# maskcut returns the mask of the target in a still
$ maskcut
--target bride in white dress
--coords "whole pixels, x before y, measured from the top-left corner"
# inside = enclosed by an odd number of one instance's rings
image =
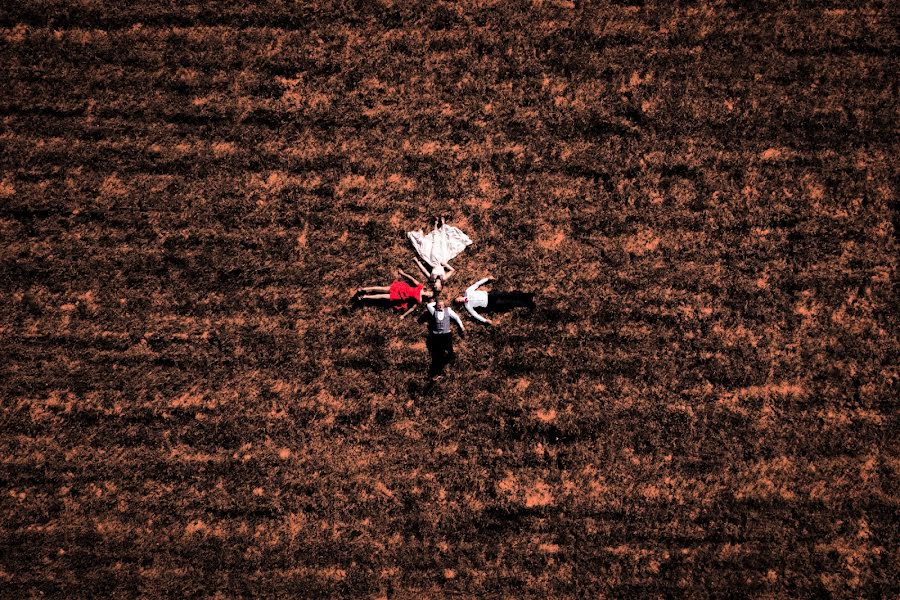
[[[439,292],[444,282],[448,280],[454,270],[447,262],[460,254],[468,245],[472,244],[472,240],[457,227],[446,225],[443,217],[435,218],[433,231],[426,235],[421,230],[408,232],[407,235],[417,253],[425,265],[416,260],[417,264],[424,275],[428,277],[434,289]]]

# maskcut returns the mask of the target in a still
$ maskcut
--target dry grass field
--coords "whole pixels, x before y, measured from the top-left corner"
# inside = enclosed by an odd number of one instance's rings
[[[886,597],[898,590],[900,483],[897,280],[898,242],[898,10],[892,2],[661,2],[374,2],[137,2],[36,0],[4,3],[0,11],[0,475],[0,597],[360,597]],[[451,295],[489,273],[499,288],[537,291],[537,311],[502,315],[492,330],[465,319],[470,335],[457,341],[458,364],[434,389],[426,389],[425,326],[377,307],[351,309],[348,296],[357,285],[389,283],[397,268],[414,269],[405,231],[424,227],[435,212],[444,212],[476,241],[457,260]]]

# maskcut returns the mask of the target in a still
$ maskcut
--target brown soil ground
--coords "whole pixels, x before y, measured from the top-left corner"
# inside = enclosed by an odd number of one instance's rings
[[[898,435],[897,196],[898,14],[892,2],[703,2],[674,8],[668,2],[318,2],[141,2],[35,0],[3,3],[0,19],[0,381],[0,594],[4,597],[419,597],[886,596],[898,589]],[[489,273],[500,288],[538,291],[538,310],[505,314],[491,331],[468,320],[455,371],[427,391],[424,325],[376,307],[350,309],[349,291],[362,284],[389,284],[397,267],[414,268],[404,230],[421,227],[441,210],[476,241],[458,260],[453,292]]]

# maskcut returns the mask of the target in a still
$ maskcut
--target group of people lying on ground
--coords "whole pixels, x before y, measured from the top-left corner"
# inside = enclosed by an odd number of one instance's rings
[[[456,323],[461,333],[465,333],[465,328],[459,316],[443,298],[445,285],[456,271],[448,263],[472,243],[471,239],[457,227],[446,225],[443,217],[436,217],[433,222],[433,231],[426,235],[421,230],[410,232],[407,235],[418,255],[414,260],[428,282],[430,289],[411,275],[401,269],[397,272],[399,277],[388,286],[374,286],[358,288],[353,298],[354,302],[373,301],[388,301],[396,311],[404,311],[400,318],[405,317],[424,301],[429,315],[429,332],[427,345],[432,357],[431,378],[437,378],[447,366],[455,360],[455,353],[453,349],[452,322]],[[492,281],[493,277],[485,277],[468,287],[462,295],[455,298],[455,304],[464,307],[475,320],[492,326],[494,322],[483,316],[477,309],[487,312],[503,312],[518,307],[534,308],[534,294],[520,291],[505,292],[480,289]]]

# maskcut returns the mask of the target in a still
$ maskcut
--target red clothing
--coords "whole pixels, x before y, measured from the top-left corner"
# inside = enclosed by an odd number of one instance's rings
[[[421,295],[425,285],[421,284],[415,287],[413,287],[403,281],[395,280],[391,285],[389,289],[390,299],[394,304],[394,308],[398,310],[407,309],[409,306],[409,300],[412,300],[414,304],[421,302]]]

